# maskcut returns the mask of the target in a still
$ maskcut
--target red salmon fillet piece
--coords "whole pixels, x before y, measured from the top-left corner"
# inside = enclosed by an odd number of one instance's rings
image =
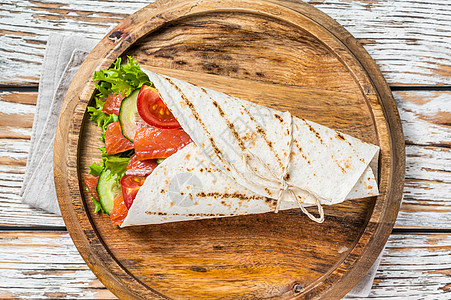
[[[122,193],[120,193],[114,200],[114,204],[113,209],[110,215],[110,218],[113,225],[121,225],[126,217],[128,213],[128,210],[125,204]]]
[[[159,158],[166,158],[192,142],[192,141],[188,134],[182,129],[166,129],[154,127],[141,127],[136,131],[134,139],[135,148],[135,152],[139,160],[143,160]]]
[[[96,188],[97,186],[98,181],[98,177],[86,177],[84,180],[85,183],[92,197],[98,201],[99,201],[99,199]]]
[[[126,97],[121,94],[115,94],[113,93],[109,95],[108,96],[103,106],[102,111],[103,112],[109,114],[114,114],[118,116],[119,116],[119,112],[121,105],[122,100]]]
[[[158,166],[157,162],[153,159],[147,160],[142,160],[142,161],[137,158],[136,154],[134,154],[130,159],[128,164],[127,166],[126,175],[141,176],[146,176],[152,173],[154,169]]]
[[[119,122],[115,122],[108,125],[105,137],[105,146],[107,154],[111,155],[133,149],[134,147],[133,143],[124,137],[122,133],[120,124]]]

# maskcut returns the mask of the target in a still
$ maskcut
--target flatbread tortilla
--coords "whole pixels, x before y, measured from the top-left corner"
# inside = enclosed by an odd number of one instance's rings
[[[138,193],[122,226],[154,224],[169,222],[270,212],[274,210],[279,200],[281,210],[299,207],[298,199],[305,206],[318,204],[331,205],[350,199],[374,196],[378,194],[377,182],[369,163],[378,156],[379,147],[310,121],[292,116],[287,112],[282,112],[167,76],[144,70],[159,92],[162,99],[194,142],[166,159],[148,177]],[[260,180],[260,176],[267,178],[284,177],[285,182],[297,187],[296,194],[297,200],[287,196],[280,199],[281,186]],[[247,153],[252,157],[251,161],[242,158]]]

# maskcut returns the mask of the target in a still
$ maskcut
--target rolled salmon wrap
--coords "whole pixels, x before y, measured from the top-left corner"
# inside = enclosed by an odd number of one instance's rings
[[[147,178],[139,190],[121,226],[141,225],[209,218],[226,217],[271,212],[276,213],[280,210],[298,209],[312,220],[321,223],[325,220],[323,205],[333,205],[348,199],[364,198],[378,195],[377,182],[370,163],[378,160],[379,147],[313,122],[293,116],[288,112],[282,112],[262,106],[219,92],[147,70],[143,70],[166,106],[189,137],[189,143],[160,163]],[[306,206],[316,206],[317,210],[306,211]]]

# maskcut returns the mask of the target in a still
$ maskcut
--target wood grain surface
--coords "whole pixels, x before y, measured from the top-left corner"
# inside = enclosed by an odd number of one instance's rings
[[[62,213],[69,231],[82,256],[101,281],[117,295],[124,298],[188,297],[193,298],[242,297],[255,299],[265,297],[338,299],[346,294],[369,269],[384,245],[394,223],[401,198],[404,170],[404,142],[399,119],[391,93],[377,67],[361,46],[337,23],[309,5],[284,1],[224,1],[219,4],[215,2],[176,1],[172,2],[156,2],[123,21],[87,57],[67,92],[58,124],[54,150],[55,183]],[[379,169],[379,197],[370,199],[361,199],[325,208],[327,219],[323,225],[309,222],[295,210],[281,213],[175,223],[118,230],[110,225],[107,217],[92,213],[93,207],[88,195],[79,195],[85,188],[79,184],[86,172],[85,166],[99,156],[98,131],[92,123],[86,121],[85,109],[93,94],[92,75],[94,70],[108,67],[120,55],[130,55],[145,67],[270,107],[289,111],[294,115],[312,120],[380,146]]]
[[[451,23],[451,7],[448,0],[433,1],[427,0],[391,0],[373,1],[361,0],[357,1],[339,0],[312,0],[307,1],[336,20],[354,35],[376,61],[388,82],[397,85],[451,85],[451,37],[450,33]],[[143,2],[130,0],[112,1],[97,0],[93,1],[43,0],[5,0],[0,3],[0,55],[2,64],[0,64],[0,82],[9,85],[33,85],[37,84],[47,36],[51,32],[58,32],[70,34],[79,34],[100,39],[106,33],[108,26],[117,24],[124,18],[152,1]]]
[[[451,91],[412,91],[397,91],[393,92],[398,108],[406,141],[406,177],[404,189],[404,199],[394,228],[432,228],[451,229],[451,151],[449,147],[451,132],[450,124],[451,114],[451,108],[445,104],[451,99]],[[22,203],[18,195],[25,170],[25,161],[28,154],[29,140],[37,92],[1,92],[0,97],[0,105],[3,109],[2,114],[15,117],[10,118],[8,123],[0,121],[0,133],[5,136],[0,137],[0,186],[0,205],[5,213],[0,215],[0,225],[7,226],[29,226],[45,224],[51,226],[64,226],[63,221],[58,217],[30,207]],[[24,128],[24,119],[28,120]]]
[[[450,299],[449,234],[434,234],[451,230],[450,197],[451,193],[449,137],[451,133],[450,122],[451,107],[447,104],[451,98],[451,91],[440,88],[451,83],[449,74],[451,34],[449,1],[374,1],[323,0],[308,2],[330,15],[354,35],[376,61],[388,83],[397,89],[393,92],[397,103],[407,144],[406,178],[403,204],[395,226],[397,230],[390,238],[369,297],[364,299]],[[85,1],[38,1],[6,0],[0,3],[0,98],[1,115],[0,124],[0,226],[8,231],[1,231],[0,236],[0,298],[12,299],[23,298],[60,298],[111,299],[115,296],[107,291],[82,260],[67,233],[62,232],[64,223],[61,218],[30,207],[20,202],[18,192],[22,183],[28,149],[41,63],[48,34],[52,32],[67,34],[78,33],[100,39],[109,26],[118,22],[134,11],[144,7],[147,3],[128,0],[108,1],[99,0]],[[46,226],[55,232],[33,231]],[[400,92],[399,85],[415,86]],[[18,88],[4,88],[12,84]],[[418,85],[429,85],[419,90]]]
[[[86,265],[73,244],[68,233],[48,232],[0,232],[0,272],[2,276],[0,280],[0,298],[5,299],[27,298],[32,299],[42,298],[61,299],[118,299],[105,288]],[[451,238],[449,234],[392,234],[389,239],[369,297],[356,299],[448,299],[450,294],[451,246]]]

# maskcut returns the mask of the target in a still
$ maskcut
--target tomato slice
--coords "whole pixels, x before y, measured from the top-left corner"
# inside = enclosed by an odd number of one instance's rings
[[[86,177],[84,180],[85,183],[92,197],[98,201],[99,201],[99,198],[97,193],[97,189],[96,189],[98,181],[98,177]]]
[[[135,153],[130,159],[126,169],[126,175],[142,176],[146,176],[152,173],[154,169],[158,166],[157,162],[153,159],[145,160],[138,160],[138,159]]]
[[[150,125],[161,128],[180,128],[181,126],[171,112],[164,103],[161,98],[157,90],[149,86],[143,85],[140,90],[137,100],[137,106],[138,112],[141,117],[144,121]]]
[[[139,160],[143,160],[159,158],[166,158],[192,142],[191,137],[182,129],[165,129],[154,127],[142,127],[137,130],[134,138],[135,152]]]
[[[123,136],[120,124],[119,122],[114,122],[109,124],[105,135],[105,146],[107,154],[111,155],[133,149],[134,147],[133,143]]]
[[[146,177],[142,176],[138,176],[124,175],[121,179],[120,181],[122,190],[122,194],[124,198],[125,205],[129,210],[141,186],[144,184]]]
[[[102,109],[102,112],[109,114],[114,114],[118,116],[119,116],[119,112],[121,105],[122,101],[125,97],[124,95],[111,93],[107,97]]]
[[[125,219],[128,213],[128,209],[124,203],[124,199],[122,194],[119,194],[114,200],[113,210],[112,211],[110,215],[110,218],[113,225],[121,225]]]

